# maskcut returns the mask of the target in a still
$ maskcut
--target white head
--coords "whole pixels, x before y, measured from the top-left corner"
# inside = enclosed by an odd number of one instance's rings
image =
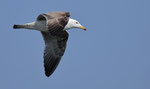
[[[69,18],[69,20],[67,24],[64,29],[65,30],[67,30],[73,28],[79,28],[85,30],[87,29],[84,27],[76,20]]]

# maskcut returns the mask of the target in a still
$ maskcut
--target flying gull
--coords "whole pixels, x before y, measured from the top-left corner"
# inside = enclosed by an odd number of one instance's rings
[[[80,28],[84,30],[86,30],[86,28],[81,25],[78,21],[70,18],[70,13],[68,12],[49,12],[51,13],[47,13],[41,14],[38,16],[36,21],[34,22],[29,23],[21,25],[14,25],[13,28],[16,29],[25,29],[36,30],[40,31],[45,41],[44,59],[45,76],[46,75],[48,77],[54,72],[56,68],[59,63],[61,58],[63,55],[66,48],[66,44],[68,39],[69,34],[68,34],[67,30],[73,28]]]

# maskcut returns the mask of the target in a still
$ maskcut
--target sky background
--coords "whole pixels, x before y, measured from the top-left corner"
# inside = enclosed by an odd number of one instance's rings
[[[1,0],[0,3],[0,46],[0,89],[150,89],[150,0]],[[47,78],[44,73],[43,58],[44,42],[40,32],[36,31],[26,30],[23,29],[17,30],[12,29],[13,24],[22,24],[34,21],[39,14],[52,11],[68,11],[71,13],[71,17],[77,20],[84,26],[87,28],[87,32],[80,29],[73,29],[69,30],[69,38],[66,51],[60,63],[55,71],[51,77]]]

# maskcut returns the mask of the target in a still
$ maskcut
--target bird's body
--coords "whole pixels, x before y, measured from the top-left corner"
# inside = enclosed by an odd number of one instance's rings
[[[54,71],[59,63],[61,58],[63,55],[66,47],[66,43],[68,39],[69,34],[68,33],[66,30],[73,28],[80,28],[84,30],[85,30],[85,26],[84,28],[79,22],[75,20],[70,18],[70,13],[68,12],[52,12],[48,13],[42,14],[38,16],[36,21],[34,22],[29,23],[22,25],[14,25],[14,28],[17,29],[21,28],[35,30],[41,31],[42,34],[45,41],[44,59],[45,74],[49,77]]]

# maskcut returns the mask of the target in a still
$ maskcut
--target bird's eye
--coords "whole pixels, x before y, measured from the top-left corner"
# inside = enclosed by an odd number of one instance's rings
[[[75,23],[78,24],[78,22]]]

